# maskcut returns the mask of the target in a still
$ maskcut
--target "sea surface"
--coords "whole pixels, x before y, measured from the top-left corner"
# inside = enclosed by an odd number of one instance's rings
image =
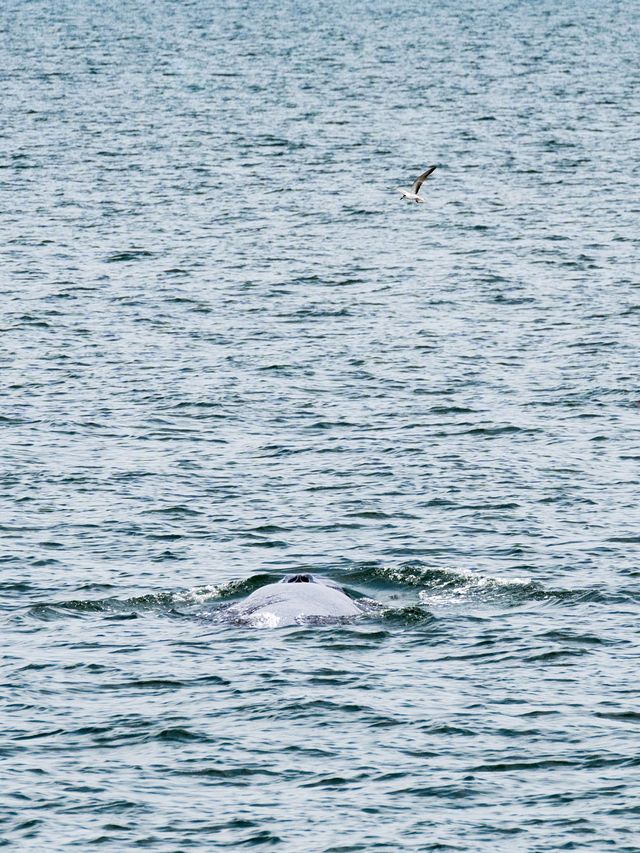
[[[343,0],[5,0],[0,11],[0,684],[0,844],[12,851],[281,851],[285,853],[413,853],[417,851],[640,851],[640,6],[615,0]],[[227,608],[292,571],[322,574],[368,605],[362,617],[261,629],[226,618]],[[401,200],[399,191],[432,164],[423,205]]]

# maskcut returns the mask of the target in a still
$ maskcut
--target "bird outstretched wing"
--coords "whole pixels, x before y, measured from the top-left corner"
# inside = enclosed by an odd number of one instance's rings
[[[436,168],[436,166],[432,166],[417,178],[412,186],[411,191],[414,195],[418,193],[422,184],[427,178]]]

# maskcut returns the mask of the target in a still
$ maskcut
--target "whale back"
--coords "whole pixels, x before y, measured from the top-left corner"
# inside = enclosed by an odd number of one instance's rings
[[[338,585],[330,580],[310,575],[288,575],[279,582],[266,585],[254,591],[243,601],[229,607],[229,613],[235,621],[255,627],[278,627],[303,623],[307,621],[328,621],[359,616],[363,612],[352,599],[348,597]]]

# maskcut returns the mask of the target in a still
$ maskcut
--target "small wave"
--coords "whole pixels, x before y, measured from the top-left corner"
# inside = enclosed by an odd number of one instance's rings
[[[147,250],[136,248],[132,248],[132,249],[111,254],[104,259],[108,263],[112,263],[134,261],[146,258],[153,257],[153,253]]]
[[[206,585],[201,587],[197,587],[181,592],[173,594],[174,599],[177,603],[196,604],[201,604],[219,598],[221,594],[221,587],[213,585]]]
[[[36,618],[43,620],[49,620],[66,616],[99,613],[105,614],[111,617],[115,615],[121,618],[134,618],[138,613],[157,610],[177,613],[194,605],[199,605],[221,597],[221,586],[207,585],[177,592],[158,592],[122,599],[113,596],[100,599],[74,599],[56,602],[42,602],[32,605],[29,609],[29,613]]]
[[[213,584],[202,585],[183,590],[154,592],[123,598],[112,596],[96,599],[74,599],[33,604],[28,611],[32,616],[44,620],[49,620],[66,616],[99,613],[111,615],[118,614],[131,614],[160,611],[174,615],[192,615],[201,605],[213,602],[228,603],[235,598],[244,597],[263,585],[279,581],[283,575],[263,573],[244,579],[234,580],[217,585]]]
[[[382,621],[388,624],[403,626],[423,625],[435,621],[435,617],[428,611],[418,605],[412,605],[404,607],[395,607],[385,608],[381,614]]]
[[[508,603],[516,606],[529,602],[546,602],[581,603],[586,601],[609,603],[613,600],[611,595],[596,589],[547,589],[533,578],[524,576],[487,575],[471,569],[451,569],[437,568],[418,561],[412,561],[396,566],[385,566],[378,564],[366,564],[354,574],[351,580],[370,588],[382,590],[397,590],[418,588],[418,598],[421,605],[438,605],[472,599],[480,599],[488,603],[499,600],[501,604]]]
[[[465,598],[479,594],[511,594],[525,599],[529,597],[532,592],[542,592],[541,586],[531,579],[523,577],[485,576],[468,570],[462,570],[457,572],[444,572],[435,589],[423,590],[419,592],[420,601],[427,604],[432,604],[442,601]]]

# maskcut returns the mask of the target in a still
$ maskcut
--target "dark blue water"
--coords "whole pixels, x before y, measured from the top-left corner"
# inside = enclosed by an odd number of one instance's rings
[[[633,2],[531,2],[222,2],[7,0],[0,14],[0,368],[0,490],[2,657],[0,760],[0,843],[12,850],[268,850],[349,853],[357,851],[640,851],[640,689],[638,685],[640,594],[639,222],[640,12]],[[259,630],[225,619],[226,607],[291,571],[325,574],[369,606],[359,620]],[[434,163],[422,205],[402,201],[396,190]]]

